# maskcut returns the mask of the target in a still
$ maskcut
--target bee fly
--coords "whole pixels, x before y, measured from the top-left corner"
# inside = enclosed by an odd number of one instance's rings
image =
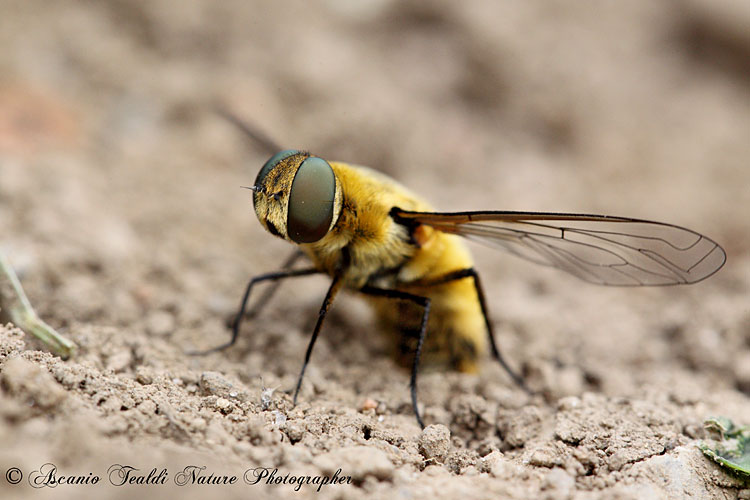
[[[261,224],[269,233],[297,245],[313,264],[306,268],[290,269],[301,253],[295,253],[278,272],[259,275],[249,281],[233,324],[231,341],[205,352],[226,348],[236,341],[251,291],[258,282],[277,281],[250,313],[256,313],[274,292],[280,279],[326,273],[331,280],[308,345],[294,393],[295,405],[303,377],[325,316],[339,291],[345,287],[362,293],[372,301],[381,327],[391,338],[395,357],[403,363],[411,362],[410,399],[419,425],[424,427],[417,405],[417,377],[422,353],[432,362],[464,372],[477,372],[479,359],[489,347],[492,355],[519,386],[527,390],[522,378],[504,360],[495,342],[481,282],[462,237],[495,247],[530,261],[560,269],[584,281],[601,285],[636,286],[691,284],[707,278],[721,268],[727,258],[723,249],[714,241],[694,231],[669,224],[616,216],[582,214],[504,211],[436,212],[426,201],[388,177],[371,169],[340,162],[330,162],[305,151],[285,150],[274,154],[262,167],[251,187],[254,209]],[[233,115],[224,115],[260,143],[273,144]]]

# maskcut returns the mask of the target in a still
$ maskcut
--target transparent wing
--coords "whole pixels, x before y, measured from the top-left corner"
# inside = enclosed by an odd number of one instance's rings
[[[427,224],[443,232],[457,234],[486,245],[502,249],[529,261],[563,270],[585,281],[597,284],[619,286],[651,286],[695,283],[709,277],[722,267],[726,259],[725,251],[712,240],[691,230],[670,224],[620,217],[582,214],[493,211],[446,213],[409,212],[394,207],[392,214],[397,221],[409,225]]]

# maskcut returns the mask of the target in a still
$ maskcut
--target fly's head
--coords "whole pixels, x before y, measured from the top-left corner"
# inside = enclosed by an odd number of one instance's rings
[[[321,158],[295,150],[284,150],[274,155],[263,165],[252,188],[254,208],[259,221],[272,234],[295,243],[313,243],[320,240],[333,228],[341,211],[342,197],[339,182],[329,164]]]

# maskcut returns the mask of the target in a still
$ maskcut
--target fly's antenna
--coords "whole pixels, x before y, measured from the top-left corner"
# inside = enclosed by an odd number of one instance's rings
[[[284,149],[273,140],[266,135],[262,130],[253,124],[244,120],[229,110],[222,104],[218,104],[214,107],[216,113],[223,118],[234,125],[247,136],[269,154],[274,154]]]

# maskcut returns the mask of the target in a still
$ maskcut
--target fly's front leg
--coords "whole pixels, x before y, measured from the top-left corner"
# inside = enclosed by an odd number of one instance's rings
[[[318,318],[311,338],[307,349],[303,365],[296,386],[293,399],[293,404],[296,405],[298,395],[305,372],[311,356],[312,351],[325,317],[336,295],[343,285],[343,280],[341,276],[335,276],[332,281],[318,314]]]
[[[417,421],[421,428],[425,427],[418,408],[417,399],[417,380],[419,364],[422,348],[426,334],[431,302],[429,298],[408,293],[396,290],[384,289],[369,286],[365,286],[360,291],[368,295],[383,297],[398,300],[405,300],[410,301],[422,307],[424,311],[421,322],[411,375],[410,385],[413,410],[416,416]]]
[[[250,310],[243,314],[243,317],[250,319],[256,316],[260,311],[268,302],[276,292],[281,284],[281,279],[277,279],[268,287],[266,291]],[[295,250],[282,265],[281,271],[286,271],[292,268],[292,267],[300,258],[304,256],[303,252],[299,250]],[[233,328],[238,319],[236,315],[230,326]]]
[[[202,355],[222,350],[231,346],[235,343],[238,337],[240,327],[253,286],[259,282],[268,281],[277,281],[286,278],[322,273],[317,268],[305,268],[307,269],[289,270],[269,273],[257,276],[251,279],[246,288],[239,309],[232,326],[232,337],[229,341],[216,347],[201,351],[194,351],[187,353],[191,355]],[[260,301],[264,303],[270,298],[268,293]],[[271,293],[276,290],[272,288]],[[257,310],[258,306],[252,309]]]
[[[493,356],[505,370],[514,382],[528,394],[533,394],[524,381],[523,377],[514,371],[502,356],[495,341],[492,324],[489,317],[484,294],[478,274],[474,268],[467,268],[450,272],[442,276],[426,280],[421,280],[409,284],[416,286],[435,286],[466,278],[472,278],[485,324]]]

